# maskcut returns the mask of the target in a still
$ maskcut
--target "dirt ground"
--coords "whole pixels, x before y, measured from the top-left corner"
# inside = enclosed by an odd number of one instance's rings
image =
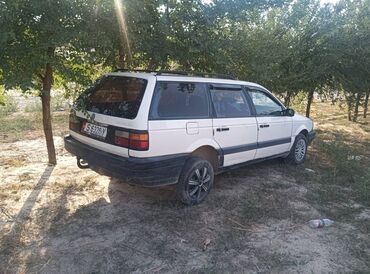
[[[370,272],[370,208],[349,200],[346,204],[346,209],[351,211],[351,218],[336,218],[334,225],[323,229],[310,229],[307,224],[310,219],[328,217],[327,212],[341,208],[341,204],[320,205],[320,200],[309,198],[320,186],[315,179],[315,151],[311,149],[305,167],[289,167],[280,160],[275,160],[234,170],[216,177],[215,186],[207,200],[199,206],[187,207],[178,202],[171,187],[151,189],[127,185],[117,179],[101,176],[91,171],[78,169],[74,158],[64,150],[62,137],[55,138],[59,164],[55,167],[45,165],[47,158],[44,140],[37,131],[33,138],[12,142],[4,141],[0,143],[0,273],[317,273]]]

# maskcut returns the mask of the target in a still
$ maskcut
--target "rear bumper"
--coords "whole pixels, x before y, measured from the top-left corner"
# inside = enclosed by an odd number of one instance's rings
[[[80,142],[75,139],[71,136],[65,136],[64,141],[65,149],[72,154],[83,159],[88,163],[90,168],[100,174],[122,179],[131,184],[136,184],[146,186],[156,186],[173,184],[177,183],[182,168],[188,156],[187,154],[181,154],[165,156],[144,158],[123,157],[105,152]]]
[[[313,130],[309,132],[308,135],[308,142],[309,144],[313,141],[316,136],[316,132],[317,131]]]

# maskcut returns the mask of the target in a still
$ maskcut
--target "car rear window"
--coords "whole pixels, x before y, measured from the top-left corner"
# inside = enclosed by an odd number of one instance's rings
[[[209,106],[207,94],[206,85],[201,83],[171,82],[158,82],[156,86],[154,95],[152,100],[152,104],[150,114],[150,119],[189,119],[205,118],[209,117]]]
[[[119,76],[105,76],[96,82],[94,86],[86,91],[76,102],[77,108],[84,108],[89,111],[102,114],[107,115],[129,119],[134,119],[137,115],[147,84],[147,80],[138,78]]]

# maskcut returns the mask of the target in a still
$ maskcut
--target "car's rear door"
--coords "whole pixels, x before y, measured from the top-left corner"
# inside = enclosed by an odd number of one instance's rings
[[[210,87],[210,92],[214,110],[213,129],[214,138],[221,148],[224,156],[224,161],[223,166],[228,166],[248,161],[253,160],[256,152],[257,142],[257,131],[256,118],[252,114],[251,107],[243,91],[242,85],[228,85],[212,84]]]
[[[289,151],[291,143],[292,127],[292,117],[287,116],[283,116],[283,112],[284,108],[280,102],[269,93],[259,88],[251,87],[247,89],[248,93],[252,100],[255,109],[258,128],[258,146],[255,158],[263,158],[278,155]]]
[[[199,146],[205,145],[209,145],[209,140],[213,141],[212,136],[212,119],[210,115],[210,107],[206,84],[202,83],[179,81],[161,80],[157,82],[151,105],[149,117],[149,131],[151,144],[149,149],[148,154],[152,156],[169,155],[190,153]]]

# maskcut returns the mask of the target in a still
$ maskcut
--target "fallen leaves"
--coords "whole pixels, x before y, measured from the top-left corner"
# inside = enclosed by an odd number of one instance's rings
[[[208,246],[211,244],[211,239],[207,238],[206,238],[203,243],[203,251],[206,251]]]

